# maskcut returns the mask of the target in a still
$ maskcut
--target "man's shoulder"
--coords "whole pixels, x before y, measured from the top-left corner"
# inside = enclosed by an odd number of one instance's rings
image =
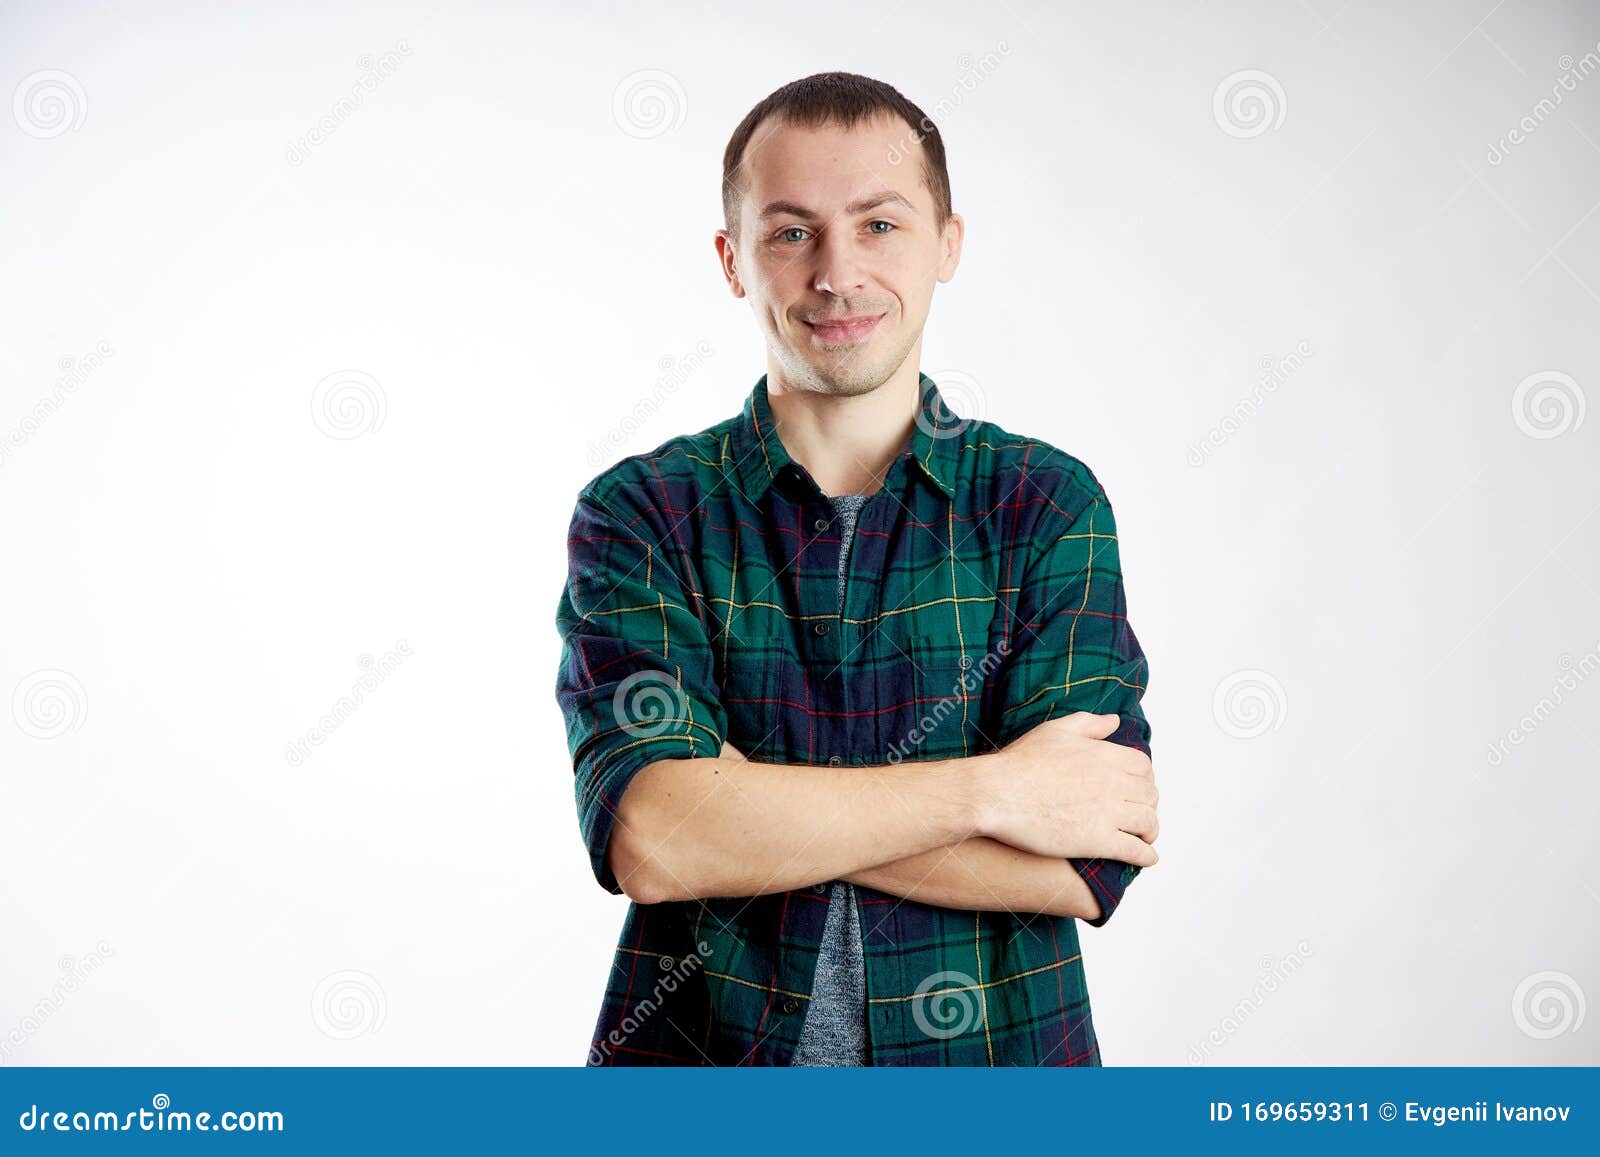
[[[988,488],[1000,495],[1014,495],[1013,501],[1043,501],[1048,508],[1071,520],[1095,502],[1109,505],[1103,486],[1086,461],[1042,438],[1016,433],[988,420],[974,420],[962,434],[963,457],[972,459],[963,472],[976,484],[988,483]]]
[[[678,507],[680,514],[689,508],[679,504],[686,497],[691,504],[700,500],[706,492],[726,484],[733,467],[731,440],[738,416],[724,420],[697,432],[677,435],[648,450],[623,457],[590,478],[580,489],[577,500],[610,509],[640,510],[659,506]]]

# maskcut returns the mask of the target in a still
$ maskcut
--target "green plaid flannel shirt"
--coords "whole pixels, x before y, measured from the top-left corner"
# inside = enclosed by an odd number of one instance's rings
[[[846,767],[970,756],[1004,745],[1046,719],[1081,710],[1121,716],[1112,740],[1149,753],[1150,729],[1141,708],[1148,665],[1128,621],[1112,506],[1088,466],[1053,446],[949,413],[932,378],[920,374],[921,400],[909,442],[859,516],[841,612],[837,599],[839,536],[827,498],[778,440],[762,376],[738,416],[615,464],[581,489],[570,527],[568,579],[556,615],[563,646],[556,691],[566,721],[580,828],[599,884],[620,894],[605,857],[617,804],[635,773],[651,761],[716,756],[726,740],[756,761]],[[1075,919],[1050,915],[944,909],[857,886],[864,951],[872,1065],[1101,1065]],[[588,1056],[591,1064],[784,1065],[792,1058],[811,991],[830,888],[825,883],[763,896],[629,906]],[[1072,860],[1099,900],[1105,924],[1139,869],[1113,860]]]

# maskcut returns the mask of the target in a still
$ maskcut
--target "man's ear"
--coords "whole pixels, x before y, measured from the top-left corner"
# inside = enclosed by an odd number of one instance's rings
[[[938,281],[945,284],[952,279],[959,264],[964,240],[964,219],[958,214],[952,213],[941,234],[942,258],[938,274]]]
[[[746,295],[736,267],[736,244],[728,229],[717,229],[714,239],[720,266],[728,283],[732,295],[737,298],[742,298]]]

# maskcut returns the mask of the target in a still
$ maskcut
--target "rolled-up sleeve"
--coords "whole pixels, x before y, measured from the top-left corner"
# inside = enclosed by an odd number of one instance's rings
[[[598,882],[613,894],[623,891],[607,863],[607,850],[619,800],[638,771],[656,760],[716,756],[722,748],[727,723],[714,682],[711,649],[702,623],[680,579],[648,527],[651,521],[616,497],[603,499],[588,489],[580,496],[570,525],[568,577],[557,609],[557,628],[563,643],[555,695],[564,714],[574,772],[578,822]]]
[[[1051,520],[1021,583],[1011,646],[999,670],[997,743],[1003,746],[1044,721],[1079,711],[1117,714],[1121,721],[1109,740],[1150,754],[1150,729],[1140,702],[1149,682],[1147,660],[1129,623],[1114,514],[1104,492],[1097,487],[1090,491],[1073,490],[1055,498],[1050,509],[1067,512],[1065,525],[1060,517]],[[1107,923],[1140,868],[1117,860],[1072,858],[1072,862],[1097,898],[1102,913],[1088,924],[1097,927]]]

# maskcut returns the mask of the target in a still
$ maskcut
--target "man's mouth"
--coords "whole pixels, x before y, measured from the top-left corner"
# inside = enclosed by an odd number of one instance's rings
[[[804,322],[818,338],[826,344],[854,343],[866,339],[885,315],[879,314],[809,320]]]

